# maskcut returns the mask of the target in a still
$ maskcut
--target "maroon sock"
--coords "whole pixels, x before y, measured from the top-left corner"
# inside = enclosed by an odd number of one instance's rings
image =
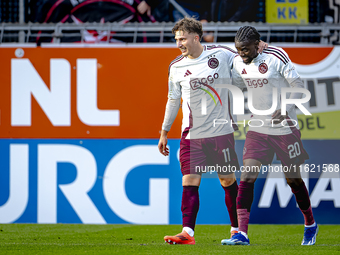
[[[304,216],[305,223],[303,224],[308,225],[312,225],[315,221],[313,215],[312,209],[311,206],[306,210],[302,210],[300,209]]]
[[[244,181],[240,181],[240,183],[238,187],[237,206],[237,209],[247,209],[248,212],[250,212],[250,209],[253,201],[254,189],[254,183],[249,183]]]
[[[305,222],[305,225],[311,225],[314,223],[314,219],[310,203],[309,195],[306,187],[304,182],[302,181],[300,185],[296,187],[291,187],[291,189],[295,196],[297,202],[300,209],[303,214]]]
[[[225,187],[222,186],[225,192],[225,203],[227,207],[230,219],[231,225],[233,227],[238,227],[238,223],[236,207],[236,200],[238,192],[238,188],[237,181],[235,181],[231,186]]]
[[[238,218],[239,224],[239,231],[241,231],[247,234],[248,229],[249,221],[250,212],[247,211],[247,209],[237,209]]]
[[[199,199],[198,186],[185,186],[183,187],[182,200],[182,207],[181,205],[182,215],[183,227],[189,227],[194,230],[195,226],[196,218],[198,212],[199,206]]]
[[[239,227],[239,231],[241,231],[247,233],[251,206],[253,201],[254,187],[254,183],[246,183],[248,182],[241,181],[238,187],[237,206],[238,223]]]

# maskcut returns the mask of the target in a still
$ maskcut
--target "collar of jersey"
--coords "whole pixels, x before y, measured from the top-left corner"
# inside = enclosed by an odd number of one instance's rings
[[[196,59],[191,59],[187,57],[186,58],[187,61],[197,61],[203,58],[203,56],[205,52],[205,46],[202,52],[199,57],[195,58]]]
[[[255,63],[262,59],[262,54],[258,54],[258,56],[251,61],[251,63]]]

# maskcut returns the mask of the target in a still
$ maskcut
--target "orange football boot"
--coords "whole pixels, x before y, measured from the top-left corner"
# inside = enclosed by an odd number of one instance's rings
[[[170,244],[187,244],[191,245],[195,244],[195,240],[194,237],[192,237],[185,231],[182,232],[174,236],[165,236],[164,238],[165,242],[169,243]]]

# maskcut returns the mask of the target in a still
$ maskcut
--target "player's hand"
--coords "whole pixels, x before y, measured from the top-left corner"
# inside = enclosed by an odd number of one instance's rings
[[[142,15],[145,13],[147,13],[148,16],[152,15],[151,14],[151,8],[145,1],[141,1],[139,5],[137,7],[138,12]]]
[[[266,43],[261,40],[260,40],[258,48],[258,53],[260,53],[261,54],[263,50],[267,48],[268,47],[268,43]]]
[[[159,152],[163,155],[166,156],[170,155],[169,154],[169,148],[167,146],[167,136],[162,135],[160,138],[158,145]]]
[[[279,124],[285,119],[287,115],[281,115],[281,109],[279,109],[275,111],[272,116],[273,124]]]

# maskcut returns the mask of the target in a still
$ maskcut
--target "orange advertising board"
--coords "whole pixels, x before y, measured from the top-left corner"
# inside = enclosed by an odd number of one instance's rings
[[[97,47],[34,47],[20,48],[0,47],[0,77],[1,83],[0,106],[0,138],[159,138],[159,134],[164,115],[168,89],[167,76],[169,63],[181,52],[175,48],[145,47],[141,48],[125,47],[109,47],[105,48]],[[332,50],[331,46],[326,48],[285,48],[291,59],[294,63],[306,65],[318,62],[325,58]],[[180,112],[169,134],[169,138],[179,138],[181,133],[181,114]],[[103,114],[100,120],[93,117],[95,113]],[[116,122],[110,122],[112,115],[116,117]],[[85,85],[87,80],[91,80],[91,85]],[[89,101],[90,106],[85,105]]]
[[[17,59],[15,52],[16,48],[0,48],[1,89],[0,100],[1,119],[0,134],[1,138],[134,138],[158,138],[164,114],[167,97],[167,75],[169,63],[179,54],[178,50],[173,48],[37,48],[23,48],[24,55],[20,60],[25,59],[29,60],[45,84],[50,89],[51,59],[65,59],[70,65],[71,90],[70,97],[71,102],[70,107],[71,126],[55,126],[32,95],[31,108],[31,124],[27,126],[19,125],[13,126],[11,122],[11,78],[11,59]],[[97,107],[101,110],[118,110],[120,119],[118,126],[103,126],[99,125],[93,126],[83,123],[78,116],[77,103],[77,72],[77,59],[97,59]],[[173,127],[172,137],[180,135],[181,118],[178,118]],[[27,79],[27,83],[32,82]]]

